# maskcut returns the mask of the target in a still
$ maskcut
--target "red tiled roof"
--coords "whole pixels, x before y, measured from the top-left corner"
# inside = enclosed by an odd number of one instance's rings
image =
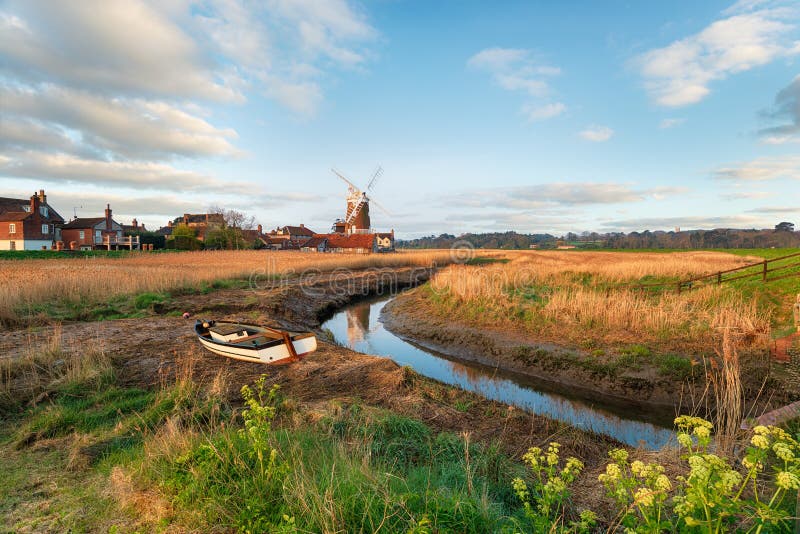
[[[25,219],[32,214],[28,212],[17,211],[19,212],[13,212],[9,211],[4,213],[0,211],[0,221],[20,221]]]
[[[320,236],[328,238],[328,248],[357,249],[355,248],[368,249],[372,249],[375,237],[374,234],[351,234],[347,235],[343,234],[324,234]]]
[[[63,229],[81,229],[90,228],[103,221],[105,221],[105,217],[96,217],[94,218],[78,218],[74,219],[67,224],[63,226]]]
[[[4,197],[0,197],[0,216],[11,217],[15,218],[4,218],[0,220],[21,220],[31,213],[25,210],[30,208],[30,199],[17,199]],[[48,208],[49,216],[43,219],[58,223],[64,222],[64,219],[50,206],[46,202],[42,204]],[[18,215],[24,213],[24,216]]]
[[[311,237],[316,233],[306,227],[294,226],[286,226],[282,229],[292,235],[303,235]]]
[[[318,248],[320,244],[324,243],[327,239],[327,236],[321,235],[317,235],[304,242],[301,246],[301,248]]]

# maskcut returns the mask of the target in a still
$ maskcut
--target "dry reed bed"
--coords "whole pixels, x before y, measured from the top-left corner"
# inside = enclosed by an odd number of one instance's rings
[[[676,253],[592,253],[527,252],[510,254],[511,262],[478,267],[459,265],[438,272],[430,284],[434,293],[443,296],[443,313],[455,313],[485,325],[514,326],[548,337],[578,341],[591,337],[609,342],[654,341],[675,344],[697,342],[707,346],[722,325],[734,328],[750,343],[762,343],[770,328],[771,310],[760,309],[753,300],[744,298],[733,288],[726,286],[707,286],[694,291],[678,294],[670,290],[648,295],[637,291],[611,288],[649,276],[660,278],[684,278],[736,267],[754,262],[752,258],[744,258],[722,253],[704,252]]]
[[[277,251],[201,251],[152,254],[142,253],[120,258],[105,258],[101,257],[31,260],[0,260],[0,322],[14,323],[21,311],[41,303],[63,300],[101,302],[113,296],[151,291],[158,292],[219,280],[245,277],[284,276],[309,270],[330,271],[338,269],[357,269],[406,266],[428,266],[434,262],[442,264],[450,262],[448,251],[404,252],[382,255],[326,255],[311,253]]]

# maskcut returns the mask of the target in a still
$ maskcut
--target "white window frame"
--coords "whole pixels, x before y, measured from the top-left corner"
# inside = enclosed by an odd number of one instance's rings
[[[42,234],[49,234],[50,232],[49,224],[42,224],[41,230],[42,228]]]
[[[85,232],[84,230],[80,230],[79,233],[79,239],[81,239],[81,240],[85,239]]]
[[[9,233],[11,234],[15,234],[16,232],[16,224],[14,223],[10,223],[9,226]]]
[[[28,212],[32,211],[30,205],[24,205],[23,207],[23,211]]]

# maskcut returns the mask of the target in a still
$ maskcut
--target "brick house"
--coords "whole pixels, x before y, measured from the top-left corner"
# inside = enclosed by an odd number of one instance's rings
[[[379,249],[376,234],[346,234],[333,233],[329,234],[316,234],[301,245],[300,250],[308,252],[324,252],[357,254],[367,254],[378,252]]]
[[[100,249],[139,248],[139,236],[124,237],[123,226],[113,220],[111,206],[107,205],[104,217],[86,218],[77,218],[62,227],[62,238],[68,248],[84,250]]]
[[[40,190],[38,194],[34,193],[29,200],[8,198],[0,198],[0,250],[48,250],[54,248],[54,243],[62,238],[60,234],[64,220],[48,203],[44,190]]]
[[[379,252],[390,252],[395,250],[395,241],[394,230],[391,230],[391,232],[385,233],[380,232],[376,234],[377,247]]]
[[[316,235],[314,231],[304,226],[304,223],[297,226],[286,226],[277,228],[269,233],[265,241],[270,248],[279,249],[292,249],[297,250],[301,248],[303,244]]]

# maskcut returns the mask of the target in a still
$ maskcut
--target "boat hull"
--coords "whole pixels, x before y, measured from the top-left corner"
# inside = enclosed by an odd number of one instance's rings
[[[206,336],[196,328],[199,341],[205,348],[217,355],[237,360],[268,364],[279,364],[294,361],[316,350],[317,346],[316,337],[312,334],[296,334],[291,337],[291,342],[294,349],[293,355],[286,343],[275,343],[262,347],[237,346],[236,343],[215,341]]]

